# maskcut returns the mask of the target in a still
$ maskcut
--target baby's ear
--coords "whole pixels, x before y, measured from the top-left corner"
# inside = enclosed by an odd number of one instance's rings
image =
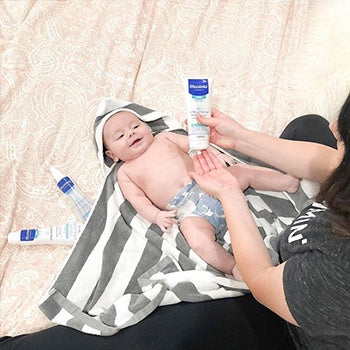
[[[113,152],[109,151],[111,150],[107,150],[106,149],[105,154],[115,162],[118,162],[119,160],[119,158],[114,155]]]

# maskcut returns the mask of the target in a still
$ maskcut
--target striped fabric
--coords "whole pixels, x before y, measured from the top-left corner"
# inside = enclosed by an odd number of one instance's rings
[[[151,224],[136,213],[133,207],[124,199],[116,180],[119,163],[111,163],[103,156],[102,129],[104,124],[111,115],[120,110],[127,110],[131,111],[147,122],[155,133],[165,131],[184,132],[173,118],[136,104],[110,98],[101,100],[95,123],[95,137],[99,160],[106,175],[101,191],[80,237],[73,248],[68,258],[40,306],[41,311],[53,322],[75,328],[87,333],[105,336],[115,334],[121,329],[135,324],[146,317],[158,306],[178,303],[182,301],[197,302],[215,299],[239,296],[249,291],[244,283],[236,281],[211,267],[190,249],[178,229],[174,227],[170,234],[164,234],[157,225]],[[278,236],[297,214],[310,200],[305,191],[301,188],[294,195],[278,192],[257,192],[250,188],[245,192],[249,206],[274,262],[278,263],[278,255],[276,251]],[[236,152],[230,152],[237,161],[252,162]],[[232,252],[228,234],[220,244]]]

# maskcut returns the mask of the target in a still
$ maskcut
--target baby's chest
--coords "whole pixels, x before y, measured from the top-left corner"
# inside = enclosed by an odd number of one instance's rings
[[[187,162],[186,158],[190,159],[187,153],[183,152],[179,146],[171,142],[164,137],[156,138],[151,146],[145,154],[140,158],[141,164],[144,168],[157,169],[169,168],[170,167],[176,168],[181,167],[184,161]]]
[[[174,156],[170,153],[155,152],[146,156],[129,166],[128,173],[132,175],[134,181],[139,183],[140,181],[144,182],[152,179],[153,182],[160,178],[165,177],[171,176],[171,174],[180,172],[184,172],[187,170],[183,167],[183,163],[180,157]]]

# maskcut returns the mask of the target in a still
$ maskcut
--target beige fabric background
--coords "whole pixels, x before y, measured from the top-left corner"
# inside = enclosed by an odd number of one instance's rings
[[[103,180],[94,149],[92,127],[98,103],[102,97],[113,96],[167,112],[182,121],[186,115],[180,78],[186,75],[207,75],[214,78],[213,105],[252,129],[278,136],[286,123],[298,115],[309,112],[323,113],[329,120],[335,116],[350,87],[349,24],[350,5],[348,1],[316,0],[143,0],[90,1],[70,0],[0,0],[1,53],[0,151],[0,336],[35,331],[51,325],[36,307],[70,251],[64,246],[19,247],[7,245],[7,232],[32,227],[47,227],[75,220],[74,214],[48,172],[52,164],[71,177],[89,197],[95,199]]]

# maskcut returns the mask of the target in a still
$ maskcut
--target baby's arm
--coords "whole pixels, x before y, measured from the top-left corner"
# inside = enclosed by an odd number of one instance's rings
[[[170,228],[176,223],[176,210],[167,211],[163,211],[159,209],[155,206],[153,204],[145,194],[130,178],[121,167],[118,172],[117,176],[119,185],[124,196],[132,205],[139,214],[146,219],[151,222],[156,224],[160,227],[163,232],[169,232]]]
[[[187,135],[184,135],[171,132],[163,132],[158,136],[166,137],[167,139],[181,148],[183,152],[188,153],[189,149],[189,140]]]

